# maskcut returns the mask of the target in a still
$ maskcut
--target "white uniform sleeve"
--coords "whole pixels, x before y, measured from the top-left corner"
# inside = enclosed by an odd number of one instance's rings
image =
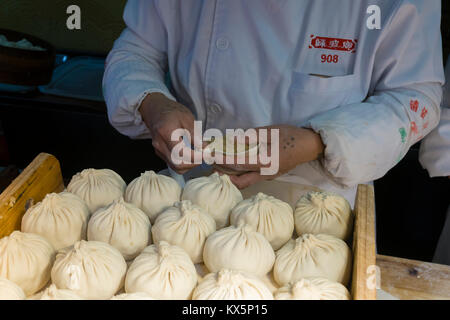
[[[165,85],[164,80],[167,69],[167,33],[159,16],[153,0],[129,0],[124,11],[124,20],[127,27],[115,42],[112,50],[107,57],[103,82],[103,91],[108,111],[109,122],[121,133],[135,139],[150,138],[150,133],[142,119],[138,110],[142,101],[151,92],[161,92],[171,99],[175,100]]]
[[[423,167],[428,170],[430,177],[450,176],[450,108],[442,108],[441,116],[441,120],[437,128],[430,133],[422,142],[420,147],[419,160]]]
[[[440,29],[440,1],[415,1],[411,0],[402,2],[396,13],[384,29],[381,41],[374,55],[374,62],[370,93],[373,92],[364,102],[342,106],[312,118],[308,125],[320,135],[326,147],[323,159],[314,164],[339,184],[347,187],[381,178],[404,157],[411,146],[429,133],[438,124],[444,79],[442,63],[442,47]]]

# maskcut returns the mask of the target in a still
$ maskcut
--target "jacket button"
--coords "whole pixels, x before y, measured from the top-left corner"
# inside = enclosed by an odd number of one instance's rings
[[[229,41],[228,39],[224,37],[221,37],[217,39],[216,43],[216,47],[220,50],[224,50],[228,49],[229,45]]]
[[[210,109],[210,112],[214,114],[217,114],[221,112],[222,111],[222,107],[220,105],[216,104],[212,104],[209,109]]]

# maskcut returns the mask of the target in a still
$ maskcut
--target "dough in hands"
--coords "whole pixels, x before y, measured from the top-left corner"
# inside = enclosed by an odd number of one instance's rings
[[[21,287],[6,278],[0,277],[0,301],[5,300],[25,300],[26,297],[24,292]]]
[[[244,223],[252,226],[257,231],[265,236],[272,246],[274,250],[278,250],[283,245],[291,238],[294,230],[294,223],[293,210],[289,204],[263,193],[258,193],[258,194],[237,204],[232,210],[230,217],[230,224],[237,225]]]
[[[22,232],[39,234],[50,242],[55,250],[73,245],[75,242],[86,239],[86,234],[87,224],[90,214],[90,212],[85,202],[80,198],[74,194],[67,192],[47,194],[44,199],[27,210],[22,219],[21,228]]]
[[[181,188],[177,182],[172,178],[161,174],[157,174],[153,171],[146,171],[139,177],[133,180],[128,186],[125,193],[125,201],[132,203],[138,207],[148,215],[153,225],[158,215],[167,208],[172,206],[176,202],[180,200]]]
[[[133,260],[146,247],[151,243],[151,224],[149,218],[144,212],[134,205],[125,202],[122,197],[109,205],[96,211],[92,216],[88,225],[88,241],[100,241],[108,243],[120,251],[126,260]]]
[[[353,224],[353,214],[349,202],[344,198],[334,193],[321,191],[323,192],[310,192],[300,198],[296,203],[294,216],[297,235],[308,234],[328,234],[334,236],[343,240],[347,240],[351,235]]]
[[[216,272],[225,269],[241,270],[259,276],[263,276],[270,272],[275,260],[275,254],[268,240],[261,234],[255,231],[251,226],[243,224],[237,227],[231,226],[217,231],[209,236],[205,244],[203,256],[206,267],[212,272]]]
[[[26,233],[18,231],[14,231],[11,235],[0,239],[0,277],[6,278],[20,286],[27,296],[33,295],[45,286],[50,279],[50,273],[55,257],[55,251],[49,242],[41,236],[36,234]]]
[[[171,300],[183,300],[190,299],[193,291],[197,283],[197,272],[195,267],[185,250],[177,246],[162,241],[156,244],[148,246],[134,261],[129,268],[126,276],[125,285],[125,289],[126,293],[145,292],[156,299]]]
[[[182,194],[182,200],[189,200],[203,208],[215,219],[217,230],[229,225],[229,215],[234,206],[243,200],[242,194],[239,190],[231,181],[228,175],[224,175],[220,176],[217,172],[207,177],[202,177],[193,179],[187,182]]]
[[[352,257],[350,249],[344,241],[333,236],[322,234],[314,235],[306,234],[299,237],[295,240],[291,240],[277,251],[273,272],[275,281],[281,286],[297,281],[303,278],[314,277],[323,277],[333,281],[347,285],[350,277]]]
[[[67,188],[67,191],[75,194],[85,201],[91,213],[93,213],[100,208],[104,207],[123,196],[126,188],[126,182],[116,173],[109,169],[94,169],[86,169],[73,176]]]
[[[325,278],[304,278],[295,282],[291,282],[280,288],[274,293],[274,298],[277,300],[350,300],[351,298],[347,288],[340,283],[331,281]]]
[[[51,271],[51,277],[52,281],[58,288],[71,290],[84,299],[95,300],[99,300],[110,299],[123,285],[127,267],[126,263],[121,253],[116,249],[107,243],[95,241],[86,241],[82,240],[70,247],[59,250],[53,267]]]
[[[225,269],[223,269],[218,272],[206,275],[193,292],[193,300],[273,300],[273,295],[263,282],[258,277],[241,271]]]
[[[216,231],[216,224],[214,218],[207,213],[203,208],[193,204],[188,199],[175,203],[173,207],[169,207],[158,216],[152,229],[153,239],[156,243],[160,241],[166,241],[171,244],[176,245],[182,248],[187,252],[194,263],[199,263],[203,262],[203,250],[206,239],[209,235]]]

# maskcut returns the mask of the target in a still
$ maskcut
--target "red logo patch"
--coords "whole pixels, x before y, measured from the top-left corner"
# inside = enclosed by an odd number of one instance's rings
[[[310,49],[314,48],[319,49],[326,49],[331,50],[344,51],[354,53],[356,52],[356,46],[358,39],[351,40],[353,39],[345,39],[337,38],[323,37],[311,35],[311,41],[309,47]]]
[[[413,122],[411,122],[411,133],[414,134],[418,134],[418,129],[416,124],[413,120]]]
[[[428,110],[424,107],[421,112],[421,117],[423,120],[426,116],[428,112]]]
[[[410,103],[410,109],[415,112],[417,112],[419,107],[419,101],[417,100],[411,100]]]

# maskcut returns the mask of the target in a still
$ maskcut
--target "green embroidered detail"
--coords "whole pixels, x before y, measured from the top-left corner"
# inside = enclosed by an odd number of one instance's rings
[[[406,141],[407,133],[405,129],[405,127],[404,129],[403,127],[399,129],[400,134],[402,143],[405,143]]]

